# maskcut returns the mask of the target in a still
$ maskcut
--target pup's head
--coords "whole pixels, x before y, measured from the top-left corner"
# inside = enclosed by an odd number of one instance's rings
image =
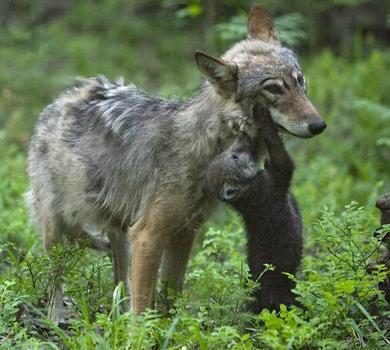
[[[248,189],[250,183],[255,177],[258,172],[253,154],[253,146],[248,136],[244,134],[240,134],[235,140],[233,144],[225,151],[214,158],[207,168],[205,176],[205,187],[206,191],[223,201],[232,202]]]
[[[267,12],[259,6],[254,5],[250,11],[248,23],[248,38],[236,44],[220,58],[213,57],[202,52],[196,52],[195,57],[198,67],[217,93],[225,99],[227,104],[232,111],[240,110],[241,116],[244,121],[253,116],[253,109],[257,103],[269,109],[273,120],[283,130],[298,137],[311,137],[322,132],[326,128],[326,124],[308,98],[306,94],[306,82],[302,71],[295,55],[290,49],[282,47],[271,18]]]

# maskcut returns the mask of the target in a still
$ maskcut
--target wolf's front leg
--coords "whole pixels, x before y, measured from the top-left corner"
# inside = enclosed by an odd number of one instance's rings
[[[167,313],[171,307],[171,303],[169,299],[169,293],[173,292],[173,297],[180,293],[181,293],[184,281],[184,277],[194,239],[195,239],[199,225],[201,225],[197,222],[184,229],[177,234],[173,236],[164,252],[163,257],[161,273],[161,280],[162,284],[161,295],[163,312]]]
[[[132,311],[136,314],[142,313],[145,309],[153,307],[152,303],[154,299],[157,278],[164,246],[164,237],[159,233],[148,227],[146,227],[139,231],[132,232],[131,237],[131,297]]]
[[[187,198],[180,192],[176,192],[170,188],[166,192],[160,193],[143,215],[130,229],[131,247],[131,280],[132,310],[135,314],[139,314],[149,307],[153,307],[157,277],[164,250],[168,248],[169,244],[174,236],[186,223],[185,218]],[[188,260],[188,252],[184,261]]]

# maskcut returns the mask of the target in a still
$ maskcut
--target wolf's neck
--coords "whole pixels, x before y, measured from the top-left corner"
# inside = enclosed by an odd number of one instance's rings
[[[178,116],[177,121],[178,122],[182,121],[185,126],[191,129],[208,128],[210,123],[220,119],[226,101],[213,90],[209,84],[203,86],[199,94],[191,99],[186,103],[183,106]]]
[[[234,109],[229,110],[227,105],[230,103],[214,92],[211,86],[205,85],[199,95],[196,96],[183,105],[182,109],[175,115],[175,124],[179,133],[179,137],[192,146],[192,152],[194,157],[208,158],[212,157],[217,153],[220,140],[225,141],[229,138],[229,134],[233,137],[233,131],[228,124],[229,114],[234,115],[237,113]]]

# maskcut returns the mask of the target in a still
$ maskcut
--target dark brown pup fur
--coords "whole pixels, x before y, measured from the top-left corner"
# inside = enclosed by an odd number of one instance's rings
[[[246,153],[241,149],[237,159],[241,161],[241,165],[231,165],[232,154],[238,155],[235,149],[228,150],[215,158],[208,168],[206,176],[206,189],[213,194],[219,194],[219,198],[230,203],[233,208],[241,214],[245,224],[248,242],[248,262],[252,278],[260,281],[260,287],[253,292],[254,301],[248,306],[251,311],[258,312],[263,308],[278,309],[280,304],[290,305],[296,303],[293,292],[294,282],[287,277],[284,272],[295,274],[299,266],[302,252],[302,224],[300,211],[296,200],[289,190],[294,168],[294,163],[286,151],[275,125],[271,120],[268,111],[259,108],[256,112],[258,117],[261,121],[263,134],[269,155],[269,161],[264,170],[260,171],[248,188],[247,176],[238,176],[240,167],[245,160],[242,155]],[[275,266],[275,271],[267,271],[261,275],[264,270],[264,264],[271,264]],[[249,163],[254,159],[247,156]],[[246,151],[252,152],[249,146]]]

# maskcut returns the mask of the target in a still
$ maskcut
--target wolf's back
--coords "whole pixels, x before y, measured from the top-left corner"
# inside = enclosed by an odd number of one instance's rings
[[[81,80],[73,87],[67,90],[43,111],[37,122],[30,145],[28,170],[31,186],[30,203],[36,203],[35,208],[48,207],[68,222],[75,222],[87,220],[93,223],[99,217],[120,222],[134,222],[146,206],[151,195],[155,190],[160,162],[166,158],[166,138],[171,127],[171,114],[180,107],[180,103],[144,94],[133,85],[124,86],[121,81],[112,82],[103,77]],[[34,208],[30,205],[32,213]]]

